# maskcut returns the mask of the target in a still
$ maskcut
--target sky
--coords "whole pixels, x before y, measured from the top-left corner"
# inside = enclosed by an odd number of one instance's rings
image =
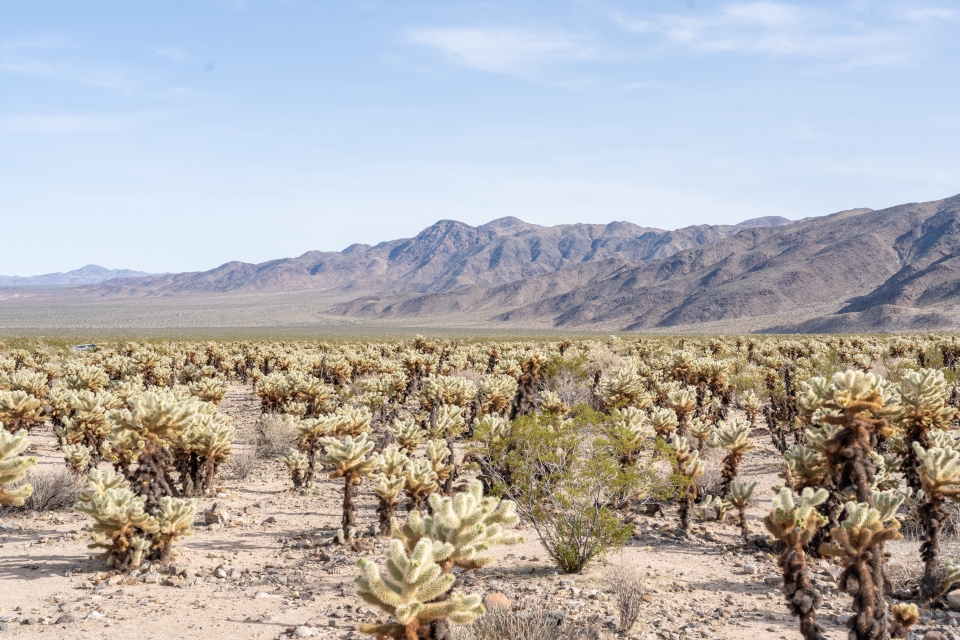
[[[667,229],[702,223],[721,224],[767,215],[801,218],[857,207],[878,208],[960,194],[960,2],[916,0],[899,2],[645,0],[376,1],[372,0],[170,0],[147,2],[88,0],[0,0],[0,275],[29,275],[74,269],[89,263],[154,272],[206,270],[232,260],[256,262],[414,235],[444,217],[477,225],[508,214],[538,224],[625,221]]]

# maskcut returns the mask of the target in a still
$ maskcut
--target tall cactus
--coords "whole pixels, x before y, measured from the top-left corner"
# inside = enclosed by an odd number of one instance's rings
[[[696,481],[705,471],[705,465],[696,451],[691,451],[686,439],[674,434],[670,444],[673,456],[674,470],[680,480],[680,490],[682,494],[679,515],[681,528],[689,530],[690,523],[689,518],[694,502],[697,497]]]
[[[326,452],[317,458],[320,463],[334,466],[330,479],[344,478],[343,514],[341,528],[345,535],[350,536],[355,527],[355,512],[354,497],[355,487],[361,484],[364,478],[372,473],[376,467],[376,459],[367,455],[374,449],[374,443],[368,442],[366,432],[356,437],[346,436],[343,441],[332,437],[324,438],[320,441]]]
[[[773,537],[783,543],[784,548],[778,559],[778,565],[783,573],[784,581],[783,591],[792,614],[799,619],[801,633],[805,640],[825,640],[822,629],[816,622],[816,610],[821,601],[820,593],[813,584],[804,549],[813,539],[820,527],[828,520],[817,511],[817,507],[826,502],[829,492],[823,488],[815,492],[812,488],[805,488],[798,501],[791,490],[784,488],[773,502],[774,509],[764,518],[764,524]]]
[[[944,505],[946,500],[960,502],[960,452],[950,446],[925,449],[916,440],[913,444],[915,458],[919,463],[914,469],[920,482],[924,497],[916,510],[925,536],[921,545],[921,556],[924,561],[924,572],[920,584],[920,595],[922,600],[926,602],[942,594],[940,574],[940,542],[943,525],[950,515]]]
[[[731,485],[736,478],[739,466],[745,453],[756,447],[749,439],[750,423],[742,419],[734,419],[721,424],[708,441],[708,446],[725,449],[727,453],[723,460],[721,497],[725,498],[729,495]]]
[[[12,433],[4,429],[0,422],[0,506],[22,506],[33,490],[31,485],[27,484],[11,489],[9,486],[23,479],[28,468],[36,464],[37,459],[33,457],[25,458],[19,456],[30,444],[25,430]]]
[[[386,563],[386,574],[382,575],[377,565],[364,558],[357,560],[363,574],[355,580],[359,596],[369,604],[382,610],[394,618],[397,622],[379,625],[364,624],[359,628],[362,632],[382,638],[393,638],[407,640],[440,640],[449,637],[448,621],[459,624],[470,623],[485,612],[479,595],[455,594],[443,599],[453,586],[456,578],[451,574],[445,574],[438,563],[446,560],[453,551],[453,546],[424,537],[409,553],[400,540],[394,540],[388,549]]]

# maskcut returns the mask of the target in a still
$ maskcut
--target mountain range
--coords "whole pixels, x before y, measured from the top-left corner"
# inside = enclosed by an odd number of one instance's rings
[[[151,276],[148,273],[126,269],[109,269],[96,265],[91,264],[69,272],[60,272],[34,276],[0,276],[0,287],[34,287],[73,286],[94,284],[117,278]]]
[[[906,204],[880,210],[856,209],[795,221],[777,217],[758,218],[735,225],[701,225],[670,231],[624,223],[541,226],[506,217],[476,227],[452,220],[439,221],[413,237],[370,245],[353,245],[341,252],[312,251],[297,257],[254,264],[231,262],[209,271],[106,279],[53,293],[64,300],[182,300],[245,296],[255,300],[285,292],[308,292],[319,316],[358,323],[418,326],[423,323],[499,327],[534,327],[584,330],[830,332],[899,331],[944,331],[960,329],[960,195],[938,201]]]

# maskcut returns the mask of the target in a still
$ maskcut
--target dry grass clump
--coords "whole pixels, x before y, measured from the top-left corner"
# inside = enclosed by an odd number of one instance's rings
[[[27,474],[27,481],[33,488],[33,492],[25,501],[22,509],[29,511],[60,511],[72,509],[76,501],[78,494],[83,487],[81,480],[64,466],[58,466],[53,468],[31,469]]]
[[[643,575],[634,568],[622,567],[614,574],[610,585],[616,602],[618,617],[618,629],[624,633],[628,633],[639,620],[645,592]]]
[[[454,627],[454,640],[599,640],[601,633],[599,621],[592,619],[584,621],[570,621],[564,613],[540,608],[533,608],[522,611],[515,611],[500,607],[491,607],[486,614],[471,624]]]
[[[270,460],[278,458],[286,454],[295,445],[298,434],[294,417],[287,414],[263,414],[255,426],[253,443],[257,458],[261,460]]]

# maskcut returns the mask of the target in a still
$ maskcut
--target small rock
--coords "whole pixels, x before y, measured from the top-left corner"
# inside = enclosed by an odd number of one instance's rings
[[[297,626],[293,633],[293,637],[310,637],[315,635],[315,631],[311,628],[307,626]]]
[[[72,624],[78,622],[79,619],[74,615],[70,613],[65,613],[67,614],[62,615],[57,619],[55,624]]]
[[[509,610],[511,608],[511,604],[508,598],[502,592],[494,592],[486,595],[483,599],[483,604],[486,609],[500,608]]]
[[[784,580],[782,576],[769,576],[764,578],[764,583],[769,586],[778,586],[782,585]]]
[[[943,633],[935,630],[928,631],[923,637],[923,640],[948,640],[947,636]]]
[[[946,599],[949,607],[954,610],[960,611],[960,591],[953,591],[947,594]]]
[[[561,627],[565,624],[566,620],[566,616],[563,612],[559,611],[549,611],[544,615],[549,619],[555,622],[557,627]]]
[[[148,584],[155,584],[159,583],[160,579],[160,574],[157,572],[150,572],[145,574],[140,577],[141,582]]]
[[[756,564],[747,562],[749,563],[744,563],[743,568],[743,573],[750,575],[754,575],[758,573],[758,568]]]
[[[107,581],[108,586],[115,586],[120,584],[124,579],[122,575],[113,575]]]
[[[262,521],[262,524],[272,524],[277,522],[276,518],[272,516],[269,517]]]
[[[214,575],[217,578],[226,578],[228,574],[227,569],[222,566],[215,568]]]
[[[104,614],[97,611],[91,611],[86,617],[86,619],[91,620],[100,620],[104,618]]]

